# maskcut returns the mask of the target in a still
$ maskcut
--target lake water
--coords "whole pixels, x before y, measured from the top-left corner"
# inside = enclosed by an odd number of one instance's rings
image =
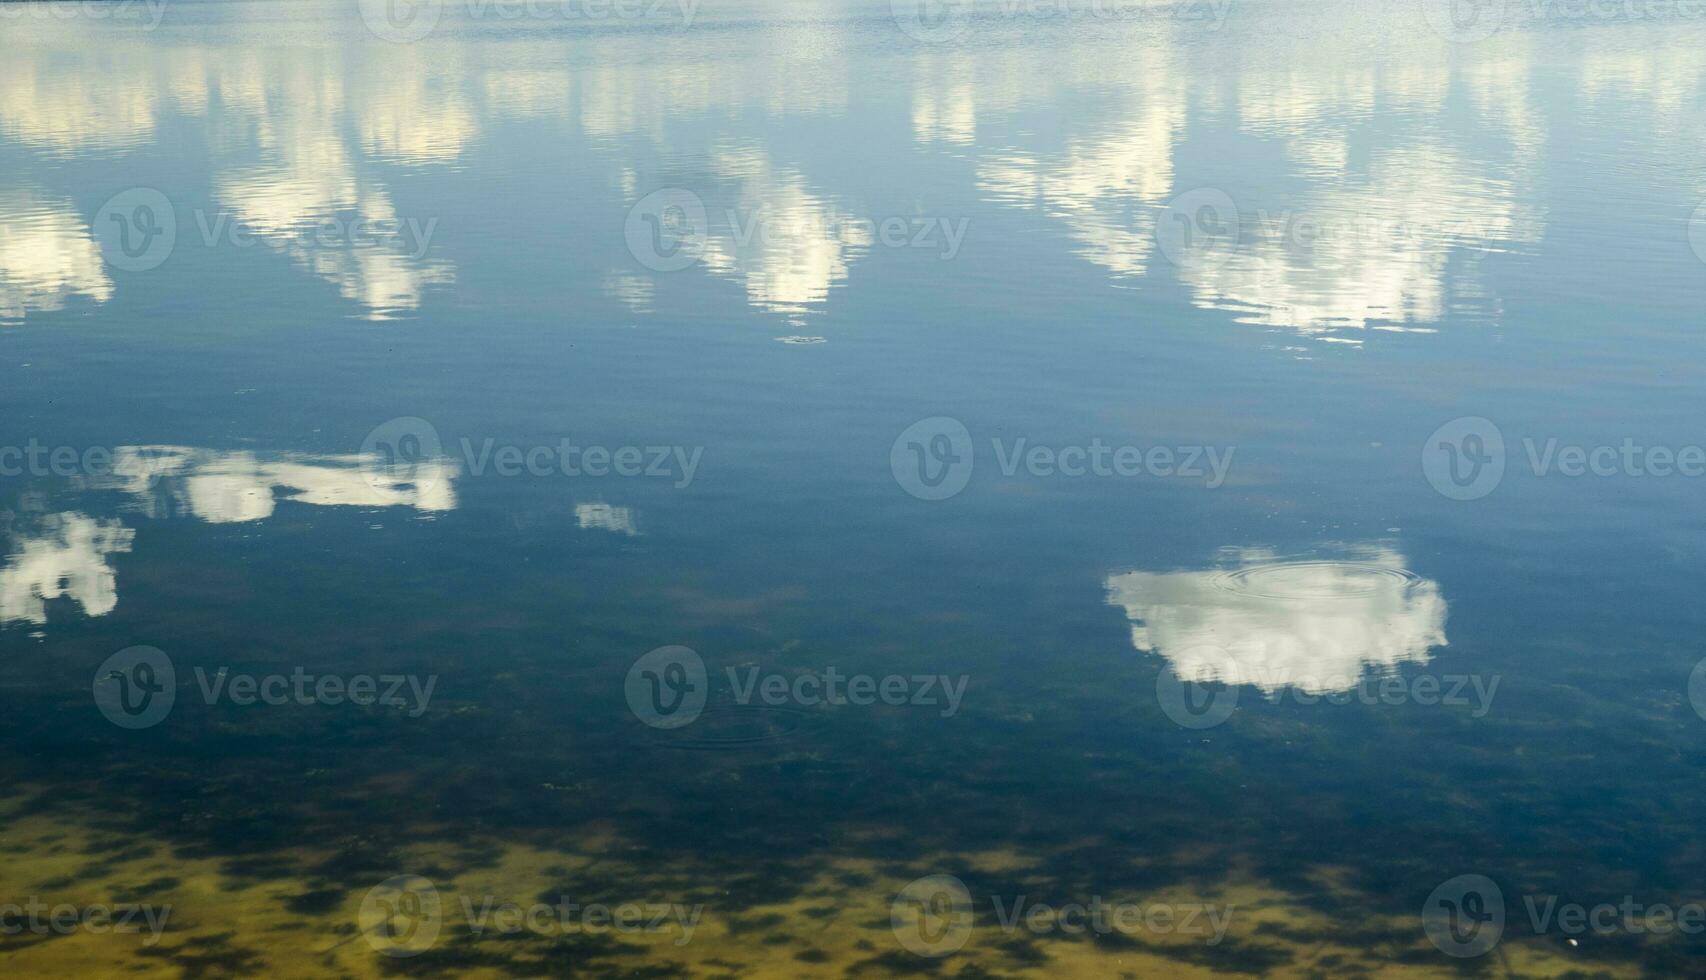
[[[1332,2],[1012,2],[922,8],[879,0],[331,2],[0,3],[0,835],[0,966],[9,976],[1176,976],[1687,975],[1706,958],[1706,667],[1706,538],[1706,11],[1682,4]]]

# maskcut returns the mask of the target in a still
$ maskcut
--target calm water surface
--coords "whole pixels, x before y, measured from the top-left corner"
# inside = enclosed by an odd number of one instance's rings
[[[1655,927],[1706,902],[1706,681],[1701,662],[1706,378],[1706,20],[1681,10],[1580,14],[1517,3],[1490,37],[1415,3],[1257,2],[1158,8],[980,4],[931,13],[864,0],[421,6],[171,0],[165,7],[0,6],[0,836],[0,904],[170,909],[158,928],[33,927],[26,911],[0,921],[7,975],[700,976],[1682,975],[1703,969],[1702,930]],[[1577,928],[1547,910],[1610,904],[1603,929]]]

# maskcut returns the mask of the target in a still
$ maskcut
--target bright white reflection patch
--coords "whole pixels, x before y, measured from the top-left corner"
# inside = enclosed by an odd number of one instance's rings
[[[140,501],[149,517],[164,517],[184,510],[209,523],[234,523],[261,520],[273,515],[279,490],[287,500],[311,505],[376,507],[407,506],[423,512],[450,511],[457,506],[452,480],[459,473],[455,463],[448,460],[419,461],[407,480],[362,456],[296,457],[268,461],[248,452],[225,452],[170,446],[121,447],[114,453],[114,484]]]
[[[50,515],[39,527],[19,534],[0,569],[0,623],[18,620],[39,624],[48,622],[46,600],[68,597],[79,604],[88,615],[97,616],[111,612],[117,605],[116,578],[108,556],[131,551],[135,532],[114,521],[104,521],[74,512]]]
[[[259,521],[271,517],[280,499],[317,506],[410,507],[423,514],[450,511],[458,505],[453,483],[460,470],[450,459],[427,459],[394,468],[371,456],[295,456],[268,460],[248,452],[227,452],[176,446],[117,447],[113,452],[111,470],[90,480],[94,488],[120,491],[131,497],[131,509],[149,518],[167,518],[186,512],[204,521],[218,524]],[[48,600],[70,598],[90,617],[111,613],[119,601],[111,554],[131,552],[136,532],[116,520],[105,520],[66,511],[12,530],[10,546],[0,553],[0,625],[14,621],[46,624]],[[633,533],[631,515],[623,508],[613,508],[601,526]]]
[[[726,149],[715,155],[712,166],[719,179],[739,186],[738,193],[725,204],[719,201],[712,209],[717,219],[706,242],[702,261],[713,274],[744,284],[749,305],[773,313],[799,315],[820,307],[848,277],[850,264],[872,246],[872,229],[831,197],[815,194],[798,171],[774,165],[762,147],[749,146]]]
[[[1110,604],[1123,607],[1132,623],[1132,642],[1138,650],[1162,655],[1180,680],[1254,685],[1268,694],[1291,686],[1312,694],[1326,694],[1355,688],[1366,668],[1389,669],[1403,662],[1427,663],[1430,648],[1445,645],[1446,606],[1436,583],[1406,571],[1403,557],[1386,546],[1365,546],[1352,549],[1346,561],[1281,561],[1262,550],[1238,550],[1232,571],[1131,572],[1111,575],[1105,580]]]
[[[99,304],[110,300],[114,287],[102,264],[100,253],[87,225],[66,203],[46,201],[26,191],[12,190],[0,192],[0,323],[23,320],[29,312],[62,310],[68,297],[83,296]]]

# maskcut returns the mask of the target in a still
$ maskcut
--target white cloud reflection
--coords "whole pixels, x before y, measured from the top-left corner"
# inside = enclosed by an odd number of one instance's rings
[[[288,457],[268,460],[246,451],[225,452],[177,446],[140,446],[114,449],[111,473],[94,479],[94,490],[119,490],[129,498],[130,510],[157,520],[186,513],[212,524],[250,523],[272,517],[280,500],[313,506],[408,507],[426,515],[449,511],[458,505],[453,483],[460,469],[450,460],[420,462],[408,473],[392,473],[367,456]],[[0,625],[13,620],[45,625],[48,599],[71,598],[90,616],[108,615],[118,604],[117,585],[111,555],[131,552],[136,532],[116,519],[98,519],[75,511],[53,514],[11,535],[14,540],[0,565]],[[618,508],[605,518],[613,530],[627,516]]]
[[[363,144],[374,154],[426,160],[454,158],[466,136],[462,110],[447,104],[433,104],[425,80],[408,86],[380,86],[383,97],[360,107],[351,106],[341,76],[320,77],[298,68],[239,61],[211,64],[210,86],[253,117],[264,163],[227,169],[214,179],[216,200],[243,229],[284,252],[303,270],[336,286],[341,296],[361,306],[369,319],[383,319],[420,308],[427,286],[454,282],[454,268],[446,261],[425,259],[431,237],[421,232],[430,218],[400,215],[387,189],[368,175],[344,121],[354,113],[363,132]],[[352,233],[363,229],[395,229],[390,237]],[[328,221],[345,232],[326,239],[320,232]],[[257,71],[278,87],[254,90]],[[385,58],[404,57],[386,49]]]
[[[1130,572],[1110,575],[1105,581],[1108,603],[1122,607],[1132,623],[1131,639],[1136,649],[1162,656],[1181,680],[1254,685],[1268,694],[1290,686],[1316,695],[1354,688],[1367,669],[1385,670],[1406,662],[1427,663],[1430,648],[1445,645],[1446,604],[1434,582],[1407,573],[1403,557],[1386,546],[1371,546],[1350,550],[1351,561],[1277,562],[1269,552],[1245,549],[1231,555],[1235,571]]]
[[[55,156],[120,151],[144,144],[154,137],[160,103],[156,61],[138,46],[107,43],[111,38],[91,38],[72,24],[21,23],[11,17],[4,22],[5,46],[0,58],[0,133]],[[97,45],[100,53],[78,50]]]
[[[1497,315],[1500,307],[1480,280],[1481,257],[1535,245],[1545,223],[1534,193],[1541,135],[1527,96],[1531,64],[1526,40],[1490,47],[1456,69],[1478,111],[1467,120],[1447,112],[1453,72],[1437,69],[1443,43],[1422,42],[1400,49],[1390,63],[1381,63],[1364,43],[1326,44],[1287,34],[1235,75],[1242,127],[1280,150],[1297,175],[1298,191],[1242,195],[1241,240],[1211,248],[1178,270],[1198,306],[1231,311],[1238,321],[1352,340],[1364,328],[1427,330],[1450,313]]]
[[[1443,142],[1430,141],[1384,149],[1362,164],[1363,174],[1297,199],[1298,208],[1247,215],[1243,241],[1180,267],[1180,278],[1189,285],[1199,306],[1233,311],[1240,321],[1313,333],[1364,328],[1377,323],[1431,325],[1445,317],[1455,294],[1467,298],[1483,294],[1470,277],[1471,264],[1459,260],[1460,283],[1448,279],[1454,252],[1504,251],[1527,237],[1532,226],[1520,228],[1511,185],[1477,177],[1472,163]]]
[[[1070,61],[1064,72],[1046,52],[1023,58],[1012,56],[987,70],[1010,73],[1002,82],[981,77],[976,89],[966,90],[963,82],[948,91],[955,99],[927,117],[933,138],[943,119],[977,119],[979,92],[1009,112],[1022,107],[1019,92],[1066,98],[1076,84],[1094,84],[1105,100],[1081,127],[1092,132],[1067,136],[1064,148],[1011,146],[986,153],[977,162],[978,189],[995,202],[1036,209],[1065,225],[1078,255],[1118,277],[1141,277],[1148,272],[1154,241],[1155,208],[1165,201],[1174,186],[1174,146],[1186,119],[1186,91],[1168,44],[1153,44],[1144,49],[1141,71],[1130,71],[1127,52],[1098,48]]]
[[[112,487],[128,492],[148,517],[167,517],[182,511],[213,524],[258,521],[272,516],[280,499],[315,506],[409,507],[427,514],[452,510],[457,504],[453,481],[460,471],[453,461],[423,461],[407,476],[393,473],[364,456],[261,458],[251,452],[225,452],[174,446],[120,447],[114,454]]]
[[[461,46],[407,44],[365,50],[363,59],[366,78],[355,89],[359,97],[347,106],[359,127],[363,148],[374,157],[419,165],[453,163],[478,139],[481,124],[475,105],[462,88],[474,72],[465,61]],[[505,99],[501,89],[489,93]]]
[[[104,268],[100,253],[87,224],[65,203],[50,202],[23,190],[0,191],[0,322],[22,320],[29,312],[61,310],[68,299],[77,295],[102,304],[112,297],[113,285]]]
[[[1243,322],[1355,343],[1370,330],[1426,330],[1455,313],[1492,319],[1502,311],[1482,257],[1534,248],[1547,223],[1542,184],[1548,121],[1532,91],[1542,73],[1578,72],[1581,98],[1593,107],[1626,103],[1649,118],[1655,137],[1699,149],[1699,83],[1706,57],[1666,25],[1620,25],[1576,52],[1534,31],[1508,31],[1477,45],[1451,45],[1427,30],[1415,13],[1250,10],[1212,38],[1190,23],[1026,32],[1025,43],[867,51],[835,4],[812,2],[704,15],[743,41],[736,58],[688,30],[613,32],[567,38],[533,30],[491,31],[411,45],[371,44],[330,34],[289,46],[270,36],[277,22],[237,4],[207,44],[174,37],[169,47],[133,34],[91,35],[77,25],[38,24],[0,51],[0,134],[35,153],[118,153],[162,139],[174,115],[200,118],[219,206],[242,214],[303,273],[333,284],[341,296],[374,319],[416,311],[458,274],[452,265],[380,243],[337,249],[302,245],[303,230],[328,217],[385,221],[414,213],[415,172],[468,167],[496,127],[524,128],[564,159],[638,176],[641,193],[672,167],[705,168],[707,205],[765,211],[773,232],[761,242],[714,233],[704,259],[715,276],[739,283],[752,309],[791,316],[825,307],[866,246],[837,225],[870,189],[828,149],[793,135],[851,117],[868,139],[900,138],[904,152],[873,155],[910,182],[911,152],[951,191],[969,178],[986,201],[1041,215],[1078,255],[1121,285],[1176,276],[1194,304]],[[1174,195],[1212,185],[1240,202],[1245,237],[1208,261],[1172,267],[1155,247],[1156,218]],[[88,250],[31,250],[34,268],[8,253],[14,281],[0,287],[0,314],[50,308],[63,295],[109,296],[113,285],[88,265]],[[603,288],[637,314],[656,309],[654,289],[622,267],[604,276]],[[891,69],[872,84],[874,110],[848,97],[872,66]],[[1294,218],[1323,233],[1303,243],[1287,229]],[[540,169],[541,195],[563,191]]]
[[[751,147],[718,153],[712,167],[720,179],[733,181],[739,189],[724,214],[733,217],[734,225],[717,225],[708,237],[702,260],[713,273],[741,283],[752,306],[774,313],[801,314],[827,301],[831,289],[847,278],[850,260],[870,245],[863,228],[831,200],[808,191],[802,174],[774,166],[762,151]]]
[[[459,90],[469,69],[442,51],[387,45],[368,47],[354,69],[327,46],[177,45],[166,56],[132,34],[90,35],[68,25],[7,42],[0,52],[0,134],[59,155],[125,150],[159,140],[159,119],[169,111],[205,117],[218,215],[195,214],[180,201],[179,248],[208,232],[198,222],[224,231],[227,214],[247,233],[287,254],[298,269],[332,284],[370,319],[385,319],[420,309],[427,287],[454,282],[454,267],[445,260],[427,260],[421,235],[325,236],[321,230],[332,222],[343,229],[424,226],[430,216],[401,214],[372,161],[437,164],[455,161],[480,128],[475,110]],[[57,298],[78,291],[104,301],[113,291],[85,229],[74,216],[46,223],[37,211],[32,227],[0,224],[0,314],[15,319],[24,311],[57,309]],[[17,200],[0,198],[0,222],[19,208]]]
[[[451,459],[423,460],[394,471],[373,456],[265,456],[245,451],[224,451],[169,445],[119,447],[112,452],[111,472],[91,479],[86,489],[123,494],[124,512],[159,521],[187,515],[211,524],[246,524],[273,518],[280,502],[322,507],[408,508],[426,517],[453,511],[459,505],[455,485],[462,468]],[[46,624],[48,600],[71,598],[90,616],[107,615],[119,600],[111,555],[131,552],[136,532],[117,519],[100,519],[70,510],[41,517],[11,531],[12,545],[0,554],[0,626],[13,621]],[[640,534],[633,509],[601,502],[576,503],[573,514],[578,528],[634,537]]]
[[[1242,63],[1208,73],[1219,85],[1205,90],[1190,38],[1163,30],[1116,46],[1088,37],[1061,51],[992,56],[990,64],[949,71],[933,60],[922,64],[912,113],[917,143],[951,145],[971,126],[982,148],[976,158],[978,187],[990,201],[1038,210],[1065,228],[1079,255],[1120,279],[1176,274],[1200,308],[1228,311],[1238,321],[1353,341],[1366,328],[1427,331],[1450,313],[1497,315],[1497,299],[1481,280],[1481,256],[1531,247],[1539,241],[1545,220],[1535,192],[1543,129],[1528,97],[1533,61],[1527,40],[1489,46],[1459,65],[1450,60],[1445,42],[1424,38],[1380,49],[1358,34],[1324,39],[1314,31],[1275,28],[1258,44],[1225,48]],[[1156,246],[1156,220],[1173,197],[1204,185],[1229,193],[1240,206],[1241,238],[1204,247],[1191,262],[1173,267]],[[1193,179],[1181,184],[1175,163],[1192,117],[1233,121],[1247,138],[1237,153],[1263,166],[1239,170],[1217,165],[1214,154],[1192,166]],[[1039,105],[1088,104],[1090,111],[1064,117],[1058,135],[1021,125]],[[1455,71],[1477,112],[1466,116],[1448,103]]]
[[[106,615],[117,606],[116,575],[109,556],[130,551],[135,533],[115,520],[101,520],[72,511],[47,516],[38,527],[16,535],[0,568],[0,624],[15,620],[44,625],[48,621],[46,601],[69,597],[90,616]]]

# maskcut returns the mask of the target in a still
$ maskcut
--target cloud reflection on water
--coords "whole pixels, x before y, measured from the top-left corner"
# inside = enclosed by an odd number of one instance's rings
[[[23,320],[30,312],[61,310],[70,297],[81,296],[99,304],[108,301],[113,294],[113,283],[106,271],[88,225],[65,203],[49,202],[30,192],[18,189],[0,192],[0,323]]]
[[[453,480],[460,470],[449,460],[421,461],[406,475],[393,473],[363,456],[261,458],[250,452],[224,452],[173,446],[120,447],[114,454],[112,488],[127,492],[149,517],[166,517],[185,512],[210,523],[234,523],[261,520],[272,516],[280,499],[317,506],[408,507],[424,513],[445,512],[457,507]]]
[[[273,518],[281,502],[320,507],[407,508],[428,519],[457,509],[459,500],[455,484],[463,468],[453,459],[424,459],[394,469],[373,456],[263,455],[246,451],[225,451],[166,445],[117,447],[113,452],[110,471],[89,479],[85,490],[122,494],[121,511],[155,521],[187,516],[216,525],[253,523]],[[46,624],[46,600],[70,597],[90,616],[108,615],[117,605],[118,595],[111,555],[130,552],[137,532],[118,519],[96,518],[76,510],[32,518],[10,514],[12,544],[0,553],[0,626],[12,621]],[[639,534],[634,508],[601,502],[583,502],[573,506],[576,527],[632,537]]]
[[[596,36],[599,58],[583,58],[589,38],[534,30],[485,30],[408,46],[376,43],[362,31],[288,48],[267,43],[259,13],[239,4],[218,15],[259,39],[254,45],[218,45],[175,33],[168,45],[118,31],[90,41],[78,25],[25,24],[0,65],[0,137],[48,157],[125,155],[164,141],[173,116],[189,117],[204,135],[212,199],[371,319],[413,314],[459,278],[454,234],[433,259],[382,244],[307,248],[302,233],[324,219],[394,221],[437,190],[424,179],[474,176],[501,127],[526,127],[526,143],[598,175],[628,203],[670,180],[692,182],[714,212],[765,213],[773,233],[757,242],[716,230],[696,274],[659,277],[610,256],[621,252],[619,219],[589,261],[597,288],[637,316],[655,315],[671,292],[736,283],[753,313],[793,320],[831,308],[838,290],[858,286],[871,249],[836,230],[843,218],[925,214],[969,190],[981,204],[970,226],[973,240],[1001,226],[1000,211],[1031,212],[1062,231],[1068,249],[1121,286],[1183,284],[1191,303],[1236,321],[1356,343],[1374,329],[1432,331],[1441,319],[1498,319],[1503,309],[1484,257],[1537,249],[1549,219],[1538,188],[1549,123],[1534,93],[1542,67],[1574,58],[1587,101],[1632,97],[1663,127],[1685,131],[1698,108],[1706,59],[1660,30],[1627,26],[1625,41],[1572,52],[1546,31],[1516,31],[1464,48],[1428,32],[1321,17],[1332,43],[1262,7],[1238,12],[1205,48],[1202,24],[1039,24],[1020,45],[993,34],[976,50],[911,46],[868,52],[858,46],[868,25],[829,5],[765,12],[775,19],[732,59],[698,32],[745,29],[740,17],[667,32]],[[115,287],[92,261],[78,211],[54,204],[60,248],[0,246],[0,313],[11,319],[57,309],[66,295],[109,301]],[[1175,267],[1156,245],[1157,222],[1174,196],[1206,185],[1229,193],[1240,208],[1241,237]],[[794,128],[854,113],[911,199],[873,206],[873,187],[831,147],[791,137]],[[544,255],[570,254],[594,226],[568,222],[514,231]],[[986,274],[964,265],[972,254],[1023,263],[1043,238],[975,247],[931,275]],[[850,101],[851,80],[874,59],[895,69],[867,106]],[[1199,63],[1208,51],[1234,62],[1206,74]],[[1063,106],[1058,125],[1037,126],[1037,113]],[[1238,146],[1239,169],[1222,166],[1226,146]]]
[[[454,510],[457,502],[453,482],[459,471],[451,461],[423,461],[407,474],[393,474],[366,457],[290,457],[267,460],[248,452],[225,452],[174,446],[120,447],[114,451],[111,473],[94,479],[94,490],[118,490],[127,496],[129,509],[153,520],[187,514],[211,524],[255,522],[272,517],[280,500],[316,506],[409,507],[426,515]],[[118,602],[116,576],[110,556],[131,551],[136,532],[117,519],[103,519],[70,510],[13,528],[13,540],[0,563],[0,624],[20,620],[41,625],[47,622],[46,600],[65,597],[74,600],[88,616],[112,613]]]
[[[1268,694],[1291,686],[1315,695],[1354,688],[1366,670],[1389,670],[1405,663],[1427,663],[1430,649],[1445,645],[1446,604],[1435,582],[1409,574],[1402,554],[1383,545],[1346,549],[1351,561],[1279,562],[1271,552],[1246,548],[1228,554],[1235,571],[1124,572],[1106,577],[1107,602],[1123,608],[1132,625],[1131,640],[1136,649],[1163,657],[1177,676],[1187,681],[1253,685]]]
[[[14,531],[14,539],[0,567],[0,625],[19,620],[35,624],[48,623],[46,600],[67,598],[78,604],[86,615],[101,616],[111,612],[117,605],[116,575],[109,556],[130,551],[136,533],[115,520],[101,520],[75,511],[48,515],[29,530]]]

